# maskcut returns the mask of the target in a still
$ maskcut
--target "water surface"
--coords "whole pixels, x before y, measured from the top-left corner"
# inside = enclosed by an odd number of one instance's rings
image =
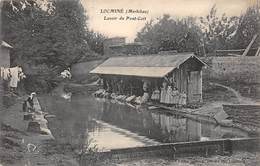
[[[153,145],[162,143],[185,142],[189,141],[210,140],[225,138],[244,137],[248,137],[247,133],[235,128],[228,128],[206,123],[202,123],[180,116],[162,113],[162,110],[148,110],[144,108],[137,109],[125,104],[114,101],[96,98],[90,95],[86,95],[82,96],[72,96],[71,102],[60,98],[47,96],[40,99],[41,104],[46,111],[56,115],[56,118],[49,121],[49,126],[55,138],[61,143],[69,143],[74,145],[78,148],[82,147],[82,144],[89,144],[92,146],[96,145],[99,150],[108,150],[118,148],[134,147],[139,146]]]

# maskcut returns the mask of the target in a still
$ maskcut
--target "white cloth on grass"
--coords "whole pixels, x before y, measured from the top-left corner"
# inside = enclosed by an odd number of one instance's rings
[[[63,70],[65,71],[61,72],[61,77],[64,78],[69,78],[69,80],[72,76],[69,70]]]
[[[10,72],[10,68],[3,68],[2,66],[1,71],[1,78],[4,80],[8,81],[10,78],[11,77]]]
[[[2,67],[0,67],[0,78],[3,78],[4,72],[4,68]]]

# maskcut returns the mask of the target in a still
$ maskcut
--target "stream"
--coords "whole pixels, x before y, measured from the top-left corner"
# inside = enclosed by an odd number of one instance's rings
[[[234,128],[222,127],[217,125],[202,123],[177,115],[170,115],[162,112],[164,110],[149,110],[145,108],[135,109],[123,103],[111,100],[96,98],[90,95],[76,95],[71,97],[71,101],[56,97],[50,96],[45,96],[40,98],[40,102],[45,111],[55,115],[57,117],[50,120],[48,125],[53,135],[58,142],[63,143],[69,143],[80,149],[84,143],[91,147],[95,147],[100,151],[104,151],[112,149],[152,145],[164,143],[183,142],[220,139],[225,138],[235,138],[248,137],[248,133]]]

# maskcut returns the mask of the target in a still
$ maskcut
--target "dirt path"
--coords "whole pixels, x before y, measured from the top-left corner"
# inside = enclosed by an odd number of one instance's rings
[[[241,104],[258,104],[258,103],[250,98],[245,97],[241,96],[241,94],[239,92],[232,88],[221,84],[217,83],[210,82],[211,85],[218,86],[224,88],[233,93],[236,97],[240,105]]]

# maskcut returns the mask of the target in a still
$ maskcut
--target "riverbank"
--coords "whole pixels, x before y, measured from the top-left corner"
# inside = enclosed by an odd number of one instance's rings
[[[16,101],[16,103],[8,108],[0,111],[1,123],[1,129],[0,160],[0,165],[8,166],[39,165],[47,165],[45,166],[62,164],[66,166],[71,166],[77,165],[76,158],[70,150],[66,150],[66,147],[57,143],[53,138],[51,134],[45,128],[46,133],[29,132],[27,131],[29,121],[24,121],[24,112],[22,112],[22,103],[25,98],[20,96]],[[36,118],[40,118],[38,115]],[[45,119],[40,119],[43,121]]]
[[[99,165],[101,166],[109,165],[112,166],[159,166],[157,165],[164,166],[256,166],[260,164],[260,157],[259,159],[260,153],[258,152],[251,153],[249,152],[236,152],[231,156],[219,156],[219,155],[208,157],[189,157],[177,159],[176,160],[164,158],[155,158],[134,160],[129,160],[125,161],[110,163],[103,163]]]
[[[35,133],[27,132],[27,122],[23,120],[22,104],[23,98],[20,98],[16,104],[5,110],[0,112],[2,125],[1,126],[1,153],[0,157],[1,161],[0,163],[6,166],[12,165],[16,166],[27,165],[63,165],[67,166],[72,165],[72,166],[77,165],[78,154],[74,148],[69,144],[64,144],[60,142],[50,139],[46,139],[45,135]],[[187,165],[194,162],[196,166],[197,165],[203,165],[198,161],[202,160],[202,157],[195,157],[191,158],[179,158],[178,160],[168,159],[162,159],[158,158],[154,159],[134,159],[134,161],[120,161],[117,163],[109,161],[105,165],[149,165],[147,164],[154,165],[173,165],[178,164]],[[256,155],[253,153],[242,153],[242,158],[250,160],[255,160],[254,157],[249,157]],[[226,157],[228,156],[222,158],[223,162],[220,163],[229,163],[230,160],[233,160],[232,157]],[[29,143],[37,146],[35,150],[31,149],[29,151],[27,146]],[[74,113],[69,108],[68,112],[62,112],[69,115]],[[83,120],[77,121],[77,127],[80,122],[84,122],[84,118],[79,118]],[[203,158],[203,160],[207,160],[209,161],[214,160],[210,157],[208,158]],[[244,161],[239,162],[235,162],[235,164],[243,164]],[[57,125],[56,127],[58,130],[62,130]],[[51,121],[55,121],[55,118],[49,119]],[[77,130],[75,128],[71,128],[73,131]],[[52,127],[55,127],[53,122],[52,123]],[[49,112],[52,110],[45,109]],[[41,100],[44,107],[44,102]],[[213,158],[219,157],[218,156],[214,156]],[[82,117],[81,113],[78,114]],[[64,107],[68,107],[66,104]],[[66,128],[69,130],[70,128]]]

